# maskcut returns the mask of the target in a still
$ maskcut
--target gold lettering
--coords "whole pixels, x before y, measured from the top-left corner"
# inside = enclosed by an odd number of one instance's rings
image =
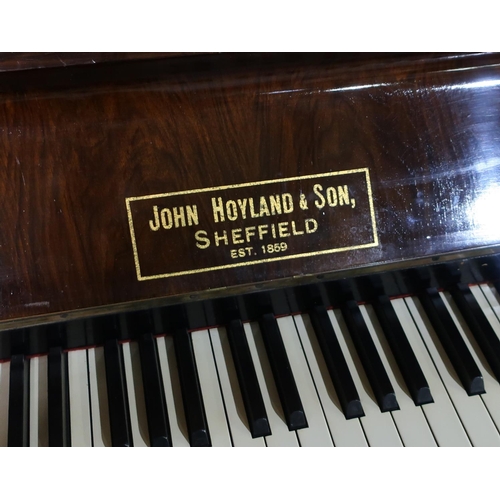
[[[226,214],[228,219],[232,221],[235,221],[238,217],[237,207],[236,202],[232,201],[234,200],[230,200],[226,202]]]
[[[254,205],[253,197],[248,200],[250,211],[250,216],[253,218],[255,218],[259,217],[259,214],[255,212]]]
[[[219,223],[217,222],[222,222],[225,220],[223,202],[221,197],[216,198],[218,199],[214,198],[211,199],[213,211],[214,222]]]
[[[203,230],[199,230],[194,234],[196,241],[197,239],[196,246],[201,249],[205,249],[209,247],[210,245],[210,241],[208,237],[207,236],[207,232]]]
[[[281,238],[290,236],[290,234],[288,228],[288,222],[281,222],[279,223],[278,224],[278,229],[279,237]]]
[[[269,198],[271,214],[274,215],[280,214],[282,213],[281,200],[280,195],[270,195]]]
[[[256,228],[258,229],[259,240],[262,240],[264,235],[267,234],[268,234],[268,227],[270,227],[266,224],[264,225],[260,225]]]
[[[199,224],[197,205],[187,205],[186,208],[186,213],[188,225],[190,226]]]
[[[220,246],[220,241],[224,241],[224,244],[227,245],[229,244],[227,233],[226,229],[225,231],[224,229],[221,236],[218,235],[220,234],[216,231],[214,234],[214,239],[216,246]]]
[[[247,201],[249,201],[245,198],[243,199],[238,199],[237,202],[239,207],[241,211],[242,217],[244,219],[246,219],[246,211]]]
[[[165,229],[170,229],[173,227],[172,214],[170,210],[171,209],[166,208],[161,210],[161,217],[162,227]]]
[[[292,234],[295,235],[303,235],[304,233],[304,231],[300,231],[296,229],[296,222],[294,221],[291,222],[292,230]]]
[[[314,219],[306,219],[305,222],[305,229],[307,234],[315,233],[318,228],[318,224],[316,220]]]
[[[255,236],[255,226],[248,226],[250,227],[245,227],[246,242],[249,242],[251,238],[251,236]]]
[[[320,200],[315,200],[315,205],[318,209],[322,209],[325,205],[325,197],[320,193],[324,190],[321,184],[315,184],[313,187],[313,192],[319,199]]]
[[[270,216],[270,212],[267,203],[266,198],[263,196],[261,196],[260,199],[260,214],[259,212],[260,217],[266,216]]]
[[[173,218],[174,224],[176,228],[180,227],[185,227],[186,225],[185,215],[183,206],[179,207],[174,207],[173,210]]]
[[[291,194],[289,193],[285,193],[282,195],[282,199],[283,213],[291,213],[293,210],[293,199]]]
[[[152,219],[149,222],[149,226],[152,231],[157,231],[160,227],[160,223],[158,213],[158,207],[156,204],[153,208],[153,215],[154,223]]]
[[[337,192],[334,187],[328,187],[326,191],[327,199],[329,206],[334,207],[338,204]]]
[[[349,206],[350,200],[350,199],[347,185],[342,186],[344,187],[338,186],[339,205],[340,204],[341,206],[345,204]]]
[[[241,238],[242,229],[240,228],[236,229],[233,229],[232,232],[232,238],[233,244],[241,244],[245,242],[245,240]]]

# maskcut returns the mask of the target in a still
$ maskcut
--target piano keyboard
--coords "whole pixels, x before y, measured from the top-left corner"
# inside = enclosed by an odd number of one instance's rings
[[[491,366],[499,352],[485,354],[475,330],[448,292],[439,292],[435,304],[445,307],[467,352],[459,355],[451,353],[437,332],[440,328],[424,309],[421,300],[413,296],[391,299],[390,304],[405,337],[410,350],[400,349],[390,341],[391,334],[383,328],[372,305],[356,305],[357,333],[343,309],[327,309],[322,324],[308,314],[298,314],[243,323],[236,321],[225,326],[168,335],[144,335],[130,342],[108,341],[102,346],[64,352],[54,347],[45,355],[27,357],[18,354],[0,364],[0,446],[215,446],[219,447],[376,446],[500,446],[500,383]],[[500,306],[498,293],[491,285],[481,284],[467,287],[483,315],[498,341],[500,337]],[[422,376],[414,382],[427,386],[424,392],[412,391],[404,367],[415,359]],[[336,366],[345,379],[332,377],[328,360],[338,348]],[[482,379],[472,381],[478,393],[471,395],[470,377],[477,371]],[[414,403],[418,395],[430,393],[424,405]],[[363,350],[374,349],[368,362]],[[358,345],[359,335],[365,335],[363,345]]]

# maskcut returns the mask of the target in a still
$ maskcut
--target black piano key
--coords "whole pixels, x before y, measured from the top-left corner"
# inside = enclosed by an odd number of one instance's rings
[[[469,396],[485,393],[483,377],[447,309],[437,289],[433,288],[429,288],[424,292],[419,294],[419,298],[426,313],[444,349],[464,388]]]
[[[375,299],[372,304],[385,336],[387,340],[412,398],[416,405],[421,405],[434,402],[433,401],[429,385],[425,377],[406,336],[398,317],[388,297],[386,296],[380,296]]]
[[[477,343],[481,349],[497,380],[500,381],[500,341],[473,294],[467,285],[459,283],[455,286],[450,288],[450,292]]]
[[[266,350],[282,406],[286,422],[290,431],[299,430],[308,426],[306,417],[297,387],[292,372],[278,325],[273,314],[269,313],[264,315],[260,318],[259,323]]]
[[[325,307],[319,305],[312,308],[309,312],[309,316],[331,378],[345,417],[346,419],[359,418],[365,415],[358,393],[329,317]]]
[[[253,438],[263,437],[271,434],[268,418],[251,355],[247,340],[241,320],[232,320],[227,326],[227,330],[228,338],[240,388],[251,434]]]
[[[164,446],[172,446],[171,436],[164,392],[155,340],[151,333],[142,335],[139,339],[139,345],[144,392],[149,434],[151,446],[155,447]]]
[[[60,447],[71,446],[70,418],[69,395],[69,385],[67,365],[67,355],[63,352],[61,347],[52,347],[49,352],[48,357],[48,416],[49,446],[54,447]]]
[[[342,304],[341,309],[355,347],[367,376],[378,404],[382,412],[399,410],[399,407],[394,390],[364,320],[356,302],[351,300]]]
[[[23,354],[12,355],[10,369],[9,405],[8,428],[8,447],[14,447],[29,446],[29,363]]]
[[[198,377],[190,335],[188,331],[184,330],[178,330],[174,335],[174,346],[177,362],[183,402],[190,443],[192,447],[211,446],[210,436],[204,408],[201,390]]]
[[[133,441],[130,420],[127,391],[121,347],[116,339],[110,339],[105,342],[104,347],[106,378],[110,426],[111,434],[112,446],[117,447],[128,447],[133,446]]]

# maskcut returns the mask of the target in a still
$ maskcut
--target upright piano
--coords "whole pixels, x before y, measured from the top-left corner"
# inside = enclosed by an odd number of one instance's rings
[[[0,54],[0,446],[500,446],[500,224],[500,57],[495,54],[220,54]]]

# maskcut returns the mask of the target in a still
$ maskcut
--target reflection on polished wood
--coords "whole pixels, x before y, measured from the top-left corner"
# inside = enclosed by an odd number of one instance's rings
[[[495,217],[500,195],[500,57],[496,55],[231,54],[157,55],[118,60],[104,56],[89,65],[83,59],[61,68],[59,64],[33,64],[31,58],[19,57],[18,71],[11,56],[0,58],[0,327],[98,312],[253,289],[257,285],[274,287],[322,276],[344,275],[415,262],[492,252],[500,247],[500,227]],[[377,244],[353,250],[314,254],[329,236],[339,248],[352,247],[353,234],[362,229],[358,217],[340,225],[345,218],[335,206],[323,220],[317,210],[315,216],[324,229],[301,239],[300,252],[308,256],[244,265],[246,256],[229,252],[245,245],[197,247],[194,232],[245,229],[248,219],[221,226],[210,214],[210,196],[201,202],[199,226],[172,228],[157,246],[154,239],[148,248],[152,268],[168,269],[171,262],[186,269],[214,268],[214,263],[243,259],[238,267],[138,281],[125,199],[333,173],[367,168],[370,179]],[[268,196],[295,191],[296,198],[305,193],[305,203],[314,204],[313,188],[279,181],[276,190],[263,193]],[[296,220],[299,209],[291,213],[271,214],[252,224],[289,224]],[[244,189],[235,199],[259,199],[259,189]],[[135,232],[143,242],[151,229],[145,224]],[[293,245],[293,237],[278,235],[276,241]]]

